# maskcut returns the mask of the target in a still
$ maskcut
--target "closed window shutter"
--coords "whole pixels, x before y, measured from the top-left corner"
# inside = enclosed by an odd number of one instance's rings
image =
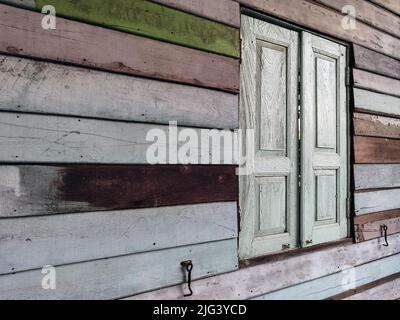
[[[302,38],[301,125],[301,236],[302,247],[347,237],[347,218],[346,214],[347,184],[347,152],[346,93],[345,82],[346,60],[346,47],[303,31]]]
[[[297,133],[298,123],[297,118],[298,102],[298,33],[287,29],[242,15],[242,35],[241,92],[240,129],[254,129],[255,137],[254,145],[255,169],[253,174],[239,177],[240,185],[240,198],[241,230],[239,240],[239,253],[241,258],[248,258],[288,248],[292,248],[298,246],[298,138]]]

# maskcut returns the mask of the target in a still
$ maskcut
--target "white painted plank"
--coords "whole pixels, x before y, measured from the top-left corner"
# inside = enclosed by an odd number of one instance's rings
[[[212,128],[234,129],[238,127],[238,99],[237,95],[211,90],[140,78],[69,66],[55,64],[8,56],[0,55],[0,110],[70,115],[88,117],[166,124],[170,121],[177,121],[179,125]]]
[[[400,116],[400,98],[388,95],[382,94],[360,89],[354,88],[354,101],[356,109],[380,113],[389,115]]]
[[[0,219],[0,274],[10,273],[39,268],[45,265],[60,265],[109,257],[200,243],[233,238],[237,237],[236,214],[236,202],[228,202],[170,207],[115,211],[94,212],[10,219]]]
[[[351,296],[344,299],[345,300],[395,300],[400,298],[400,280],[399,278],[392,281],[385,283],[364,291]]]
[[[400,208],[400,189],[390,189],[388,190],[384,190],[367,192],[363,192],[355,193],[354,197],[355,205],[355,209],[356,215],[360,215],[394,209]]]
[[[363,189],[386,188],[391,188],[400,187],[400,164],[368,164],[364,165],[355,165],[354,168],[355,190],[359,190]]]
[[[168,154],[169,146],[169,126],[134,123],[67,117],[27,114],[0,112],[0,161],[6,162],[89,163],[147,164],[149,160],[146,158],[147,150],[152,156],[155,149],[148,149],[157,142],[157,149],[163,154]],[[221,144],[219,148],[214,144],[211,150],[200,148],[201,133],[212,131],[207,129],[191,129],[189,134],[195,135],[194,144],[187,145],[193,164],[200,164],[202,156],[208,157],[211,151],[211,159],[219,152],[220,158],[215,158],[215,164],[233,164],[233,158],[232,143],[225,145]],[[216,131],[229,136],[228,141],[233,142],[233,135],[231,131]],[[187,139],[188,129],[179,128],[178,136],[182,131],[182,136]],[[187,144],[186,140],[178,141],[178,147]],[[166,137],[166,141],[157,139],[161,133]],[[225,151],[231,155],[224,160]],[[152,129],[156,129],[151,135],[147,136]]]
[[[345,266],[356,266],[399,253],[400,249],[400,234],[388,236],[389,246],[385,248],[383,239],[376,239],[359,243],[333,247],[282,260],[239,269],[238,271],[200,280],[193,282],[194,294],[190,299],[247,299],[259,296],[263,294],[336,273]],[[165,299],[170,300],[181,299],[181,286],[175,286],[130,297],[128,299]]]
[[[237,243],[235,239],[215,242],[142,253],[80,263],[56,267],[56,290],[44,290],[41,285],[44,276],[41,269],[34,270],[0,276],[0,299],[36,299],[110,299],[121,298],[132,294],[183,282],[185,278],[185,272],[180,265],[181,261],[192,260],[194,265],[192,275],[194,279],[225,272],[231,271],[237,268]]]
[[[375,261],[353,268],[345,269],[342,271],[326,277],[317,279],[278,291],[267,294],[256,298],[255,300],[279,300],[283,299],[290,300],[320,300],[328,298],[346,291],[379,279],[396,273],[400,271],[400,255],[398,254],[393,256]]]

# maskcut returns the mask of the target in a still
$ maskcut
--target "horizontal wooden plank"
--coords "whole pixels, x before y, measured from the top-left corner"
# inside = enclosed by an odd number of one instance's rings
[[[353,46],[355,65],[356,68],[366,70],[375,73],[395,78],[400,79],[400,61],[387,56],[368,49],[357,45]],[[400,18],[398,18],[399,24],[400,22]],[[364,4],[368,2],[363,1]]]
[[[400,15],[400,2],[399,4],[398,0],[371,0],[372,2],[389,10],[398,15]]]
[[[237,91],[239,87],[239,61],[235,59],[133,35],[69,20],[57,17],[57,25],[55,30],[46,30],[42,28],[43,14],[0,4],[0,32],[2,36],[0,40],[0,52],[52,60],[108,70],[115,72],[148,77],[232,91]],[[21,27],[20,21],[24,21]]]
[[[355,190],[370,189],[391,188],[400,187],[400,164],[383,164],[371,165],[365,164],[367,165],[354,165],[354,174]]]
[[[356,192],[354,196],[355,208],[356,215],[360,215],[388,210],[396,209],[400,208],[400,189],[387,189],[389,190],[384,190],[364,192]]]
[[[391,275],[400,272],[400,255],[398,254],[393,256],[375,261],[350,269],[346,269],[338,273],[322,278],[317,279],[278,291],[266,294],[255,299],[260,300],[279,300],[283,299],[290,300],[318,300],[325,299],[343,292],[352,287],[360,286],[378,279],[382,277]]]
[[[400,80],[398,80],[379,75],[369,72],[362,70],[357,69],[353,69],[354,86],[358,88],[366,89],[382,93],[400,97]]]
[[[345,15],[331,9],[322,6],[312,1],[273,0],[234,0],[245,5],[286,20],[290,21],[302,26],[313,29],[319,33],[324,33],[333,37],[352,42],[396,58],[400,58],[400,43],[397,38],[374,28],[361,22],[357,23],[357,28],[353,29],[346,29],[342,27],[342,22],[345,17]]]
[[[382,116],[366,114],[362,113],[354,113],[353,117],[354,125],[355,135],[365,136],[382,137],[389,138],[400,139],[400,118],[391,118]]]
[[[391,210],[367,214],[354,217],[354,223],[357,224],[364,224],[366,223],[379,221],[385,219],[389,219],[394,218],[400,216],[400,209],[394,209],[396,210]]]
[[[0,253],[0,274],[10,273],[39,268],[45,265],[61,265],[135,253],[144,252],[227,239],[237,238],[237,206],[235,201],[225,203],[217,203],[170,207],[116,211],[93,212],[34,217],[27,217],[15,219],[0,219],[0,236],[1,240]]]
[[[240,9],[239,4],[231,0],[220,0],[216,1],[214,0],[152,0],[152,1],[182,10],[183,11],[188,12],[216,21],[239,28],[240,26]]]
[[[344,300],[395,300],[400,298],[400,273],[393,275],[397,278],[389,277],[384,278],[386,279],[390,279],[390,281],[386,280],[385,282],[380,281],[381,279],[371,284],[375,285],[371,288],[369,285],[367,289],[362,287],[355,289],[355,294],[345,298]]]
[[[388,95],[382,94],[360,89],[354,88],[354,102],[356,110],[365,111],[373,113],[391,115],[391,116],[400,117],[400,98]]]
[[[134,77],[70,66],[66,67],[62,65],[9,56],[0,55],[0,110],[69,115],[110,119],[167,124],[171,121],[177,121],[178,125],[211,128],[234,129],[238,127],[238,96],[225,92]]]
[[[400,163],[400,141],[396,139],[380,138],[357,136],[354,137],[355,158],[355,162],[360,164],[363,163]]]
[[[45,5],[51,5],[56,8],[57,16],[59,16],[126,32],[173,43],[193,48],[234,57],[240,57],[239,31],[238,29],[212,21],[187,13],[146,0],[137,0],[133,1],[119,0],[35,0],[37,10],[41,11]]]
[[[393,235],[388,237],[390,247],[384,247],[381,238],[356,244],[350,244],[332,247],[319,251],[308,253],[278,261],[242,268],[237,271],[192,282],[194,295],[188,299],[247,299],[259,296],[263,294],[336,273],[345,266],[355,266],[363,264],[398,253],[400,249],[400,235]],[[128,299],[172,299],[181,299],[182,286],[175,286],[130,297]]]
[[[393,234],[400,233],[400,214],[398,214],[397,217],[384,218],[383,214],[381,220],[366,222],[362,224],[355,223],[355,228],[356,240],[357,242],[370,240],[375,238],[384,237],[384,232],[382,228],[383,225],[387,226],[386,234],[388,235]],[[392,210],[391,212],[395,212],[399,213],[399,210]]]
[[[197,129],[171,126],[159,125],[111,121],[81,118],[19,113],[0,112],[0,147],[2,151],[0,155],[0,161],[6,162],[89,163],[149,164],[160,163],[166,163],[219,164],[232,164],[235,160],[233,156],[233,147],[234,135],[232,131],[224,130]],[[175,159],[172,151],[176,146],[180,155],[184,150],[189,159],[180,156]],[[205,140],[212,141],[213,148],[208,149],[206,143],[201,141],[203,136]],[[217,146],[218,138],[222,141],[222,137],[226,137],[221,144]],[[173,134],[176,128],[177,135]],[[178,143],[173,142],[179,138]]]
[[[159,165],[129,166],[103,165],[37,166],[24,165],[20,166],[0,166],[0,217],[9,217],[95,211],[131,209],[227,201],[236,201],[238,196],[238,183],[234,166],[200,166]]]
[[[379,29],[395,36],[400,37],[400,17],[369,2],[364,0],[337,0],[333,1],[325,0],[316,0],[316,2],[320,3],[336,10],[340,12],[346,8],[346,6],[351,6],[355,9],[354,13],[357,20],[364,22],[374,28]]]
[[[56,266],[56,290],[43,290],[41,283],[45,274],[41,273],[42,269],[33,270],[24,272],[0,276],[0,300],[19,299],[23,300],[28,299],[32,300],[47,299],[53,300],[60,299],[114,299],[149,290],[183,282],[185,273],[180,264],[181,261],[192,260],[194,265],[192,275],[194,279],[234,270],[237,268],[237,243],[235,239],[215,242],[142,253],[61,266]]]

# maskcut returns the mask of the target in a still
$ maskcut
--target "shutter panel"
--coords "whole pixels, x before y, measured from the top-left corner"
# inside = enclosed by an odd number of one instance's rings
[[[346,48],[340,45],[322,38],[303,32],[302,37],[302,85],[301,132],[302,136],[301,155],[301,237],[302,247],[347,237],[347,217],[346,213],[347,185],[347,137],[345,73],[346,67]]]
[[[239,240],[239,253],[241,258],[253,257],[288,248],[295,248],[298,244],[298,144],[297,130],[298,56],[298,33],[258,20],[242,15],[242,47],[240,125],[240,129],[254,129],[254,173],[247,176],[240,176],[240,200],[241,230]]]

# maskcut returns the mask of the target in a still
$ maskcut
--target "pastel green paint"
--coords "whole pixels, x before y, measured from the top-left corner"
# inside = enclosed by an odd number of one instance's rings
[[[210,21],[206,19],[145,0],[36,0],[36,6],[39,11],[44,5],[51,5],[55,7],[57,15],[93,24],[152,38],[185,46],[202,50],[234,57],[239,57],[240,53],[239,46],[239,30],[235,28],[216,22]]]

